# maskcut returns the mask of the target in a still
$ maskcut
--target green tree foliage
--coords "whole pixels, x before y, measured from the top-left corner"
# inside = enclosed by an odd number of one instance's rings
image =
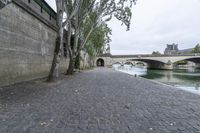
[[[200,45],[198,44],[193,48],[192,53],[200,53]]]
[[[152,55],[160,55],[162,54],[158,51],[154,51],[153,50]]]
[[[73,71],[75,64],[76,57],[81,53],[79,52],[83,49],[82,45],[84,42],[85,37],[83,35],[83,28],[85,23],[88,18],[93,16],[89,15],[94,5],[95,0],[65,0],[66,5],[65,12],[66,10],[67,20],[63,23],[66,23],[66,27],[69,33],[67,37],[67,42],[68,47],[69,55],[70,60],[67,72],[67,74],[73,74]],[[74,34],[74,38],[73,47],[68,46],[71,44],[71,39],[72,31]]]
[[[104,41],[109,41],[109,38],[106,39],[108,33],[109,28],[102,28],[101,24],[104,24],[109,21],[114,17],[127,27],[128,31],[130,27],[130,23],[132,15],[131,9],[136,0],[55,0],[57,7],[57,18],[58,32],[56,44],[56,48],[60,48],[54,53],[54,57],[48,79],[49,81],[53,80],[54,71],[56,70],[58,75],[58,68],[60,61],[61,53],[63,53],[62,49],[63,37],[63,29],[65,28],[68,32],[66,37],[67,41],[65,48],[67,48],[70,60],[67,72],[67,74],[73,74],[73,70],[75,66],[76,58],[80,55],[80,51],[84,49],[87,43],[86,50],[91,57],[94,57],[96,53],[101,52],[101,48],[106,42]],[[71,42],[71,39],[73,35],[73,42]],[[98,30],[101,33],[97,33]]]
[[[107,28],[107,24],[103,23],[102,24],[95,28],[94,33],[93,31],[88,40],[88,41],[84,47],[90,58],[91,59],[95,58],[97,55],[104,52],[104,48],[106,44],[108,44],[111,40],[109,35],[111,34],[111,30],[108,26]]]
[[[73,74],[73,70],[76,57],[88,42],[88,41],[92,39],[89,39],[93,32],[95,32],[96,28],[104,22],[108,22],[109,21],[114,17],[127,27],[128,31],[130,27],[130,21],[132,16],[131,9],[133,4],[137,0],[65,0],[65,11],[67,16],[67,20],[63,23],[65,23],[68,30],[69,34],[67,38],[68,42],[67,44],[70,44],[71,33],[73,32],[75,37],[74,45],[72,50],[69,45],[68,47],[70,60],[69,66],[67,72],[67,74]]]
[[[188,61],[184,60],[179,61],[175,62],[176,65],[187,65],[188,63]]]

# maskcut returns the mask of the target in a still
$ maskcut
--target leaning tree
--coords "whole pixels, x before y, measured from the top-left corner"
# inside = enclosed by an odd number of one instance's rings
[[[64,0],[56,0],[57,14],[57,37],[55,42],[55,46],[53,59],[50,71],[48,76],[47,81],[52,81],[54,77],[55,72],[58,77],[58,69],[61,56],[61,52],[63,41],[63,32],[64,28],[63,24],[64,10]]]
[[[55,43],[55,47],[54,52],[53,59],[50,71],[48,76],[47,81],[53,81],[55,76],[54,75],[58,76],[59,72],[58,70],[61,58],[61,57],[63,54],[63,43],[64,29],[69,22],[70,22],[69,20],[73,18],[73,17],[76,13],[77,10],[73,10],[70,15],[69,13],[68,15],[68,11],[72,10],[71,9],[70,7],[66,7],[67,2],[65,1],[67,0],[55,0],[57,9],[57,21],[56,19],[57,27],[57,37]],[[69,0],[68,2],[70,2]]]
[[[97,26],[102,22],[108,22],[114,17],[118,20],[122,22],[123,25],[124,23],[129,31],[131,16],[132,16],[131,9],[133,4],[137,0],[56,0],[57,10],[57,26],[58,28],[57,33],[57,37],[55,45],[54,55],[50,71],[48,77],[48,81],[53,81],[55,70],[58,76],[58,68],[60,61],[62,51],[63,37],[63,33],[64,27],[67,31],[67,38],[66,36],[67,43],[67,47],[69,55],[70,62],[68,67],[67,74],[73,74],[74,66],[76,58],[84,47],[85,45],[88,41],[90,36]],[[88,31],[87,32],[83,31],[85,30],[85,23],[89,21],[91,23],[90,28],[87,27]],[[74,39],[73,43],[71,46],[72,35],[73,33]]]
[[[131,9],[136,0],[75,0],[73,1],[66,1],[66,9],[68,16],[70,15],[69,13],[74,11],[75,13],[73,18],[68,20],[66,27],[67,27],[69,33],[67,38],[68,42],[68,44],[67,42],[70,60],[67,72],[67,74],[73,74],[74,66],[76,58],[84,47],[86,43],[87,43],[90,36],[97,26],[102,22],[107,22],[111,20],[114,17],[118,20],[122,22],[122,24],[125,24],[127,28],[128,31],[130,27],[130,23],[132,15]],[[71,45],[71,36],[72,30],[73,28],[74,38],[74,42],[72,47]],[[90,28],[89,28],[85,26],[88,21],[90,22]],[[84,32],[85,28],[90,29],[86,32]],[[68,8],[69,11],[67,11]]]
[[[101,54],[106,51],[105,50],[106,45],[108,45],[111,40],[110,37],[111,33],[111,29],[108,27],[106,23],[103,22],[97,26],[92,33],[88,39],[87,43],[84,45],[84,49],[88,55],[89,57],[90,62],[90,66],[94,65],[94,62],[93,62],[95,58],[98,54]],[[91,27],[90,26],[89,22],[86,26],[85,24],[85,26]]]

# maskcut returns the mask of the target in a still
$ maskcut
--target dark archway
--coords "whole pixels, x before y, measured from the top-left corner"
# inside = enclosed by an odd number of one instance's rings
[[[104,60],[100,58],[99,58],[96,63],[97,66],[100,67],[104,67]]]
[[[147,64],[147,68],[150,69],[168,69],[164,67],[166,66],[164,65],[168,65],[163,62],[155,60],[149,59],[132,59],[132,61],[140,61],[135,64],[137,65],[141,65],[146,66]]]

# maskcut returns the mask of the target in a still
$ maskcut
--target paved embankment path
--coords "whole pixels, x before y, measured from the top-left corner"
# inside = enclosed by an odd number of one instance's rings
[[[196,133],[200,132],[200,96],[191,93],[161,85],[142,78],[136,78],[126,74],[103,68],[98,68],[93,70],[87,71],[71,76],[66,76],[56,83],[49,84],[39,81],[33,81],[2,88],[0,90],[0,132],[3,133],[127,133]]]

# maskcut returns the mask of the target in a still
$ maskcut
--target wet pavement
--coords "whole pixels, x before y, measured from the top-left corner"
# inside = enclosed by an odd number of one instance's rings
[[[60,80],[55,83],[46,83],[41,80],[37,80],[18,84],[0,88],[0,132],[3,133],[200,133],[200,96],[171,87],[166,86],[141,78],[132,76],[106,68],[95,68],[97,69],[82,72],[74,75],[75,76],[63,76]]]

